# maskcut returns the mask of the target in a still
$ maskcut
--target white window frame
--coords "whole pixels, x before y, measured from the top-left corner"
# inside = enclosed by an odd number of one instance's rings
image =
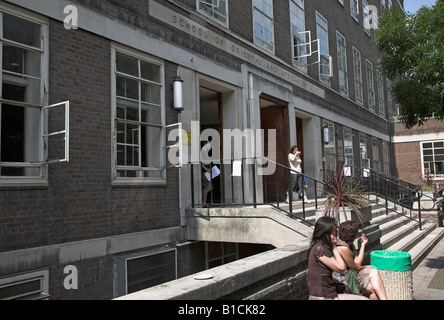
[[[274,53],[275,47],[274,24],[274,19],[273,0],[253,0],[252,11],[253,9],[253,33],[254,43],[263,48]],[[262,16],[262,20],[267,19],[271,20],[271,26],[272,30],[268,30],[272,33],[272,42],[267,41],[265,35],[262,37],[257,36],[255,31],[256,29],[256,24],[262,27],[263,30],[267,30],[263,22],[255,20],[256,11]],[[266,13],[255,5],[256,1],[264,2],[265,1],[270,1],[271,3],[270,8],[271,6],[271,17]]]
[[[166,169],[169,167],[180,167],[182,163],[172,166],[167,165],[167,152],[172,148],[179,148],[180,152],[179,159],[182,159],[182,135],[179,135],[179,144],[171,144],[167,142],[167,129],[176,126],[181,130],[180,124],[176,124],[166,125],[165,86],[165,64],[163,60],[156,58],[133,49],[128,48],[118,44],[112,44],[111,64],[113,72],[111,76],[112,92],[112,135],[113,139],[112,144],[112,185],[152,185],[161,186],[166,185]],[[157,167],[142,167],[139,160],[139,166],[135,167],[127,166],[118,166],[117,163],[117,110],[117,101],[116,82],[118,73],[116,69],[116,60],[117,52],[134,58],[146,62],[156,65],[160,67],[161,95],[161,124],[151,125],[149,127],[155,127],[162,130],[162,135],[160,144],[158,149],[161,154],[161,165]],[[137,173],[135,177],[118,177],[118,170],[127,171],[133,171]],[[152,171],[160,172],[160,177],[143,177],[142,173]],[[145,126],[145,123],[140,123],[141,126]],[[119,122],[123,121],[120,118]]]
[[[359,11],[360,13],[359,6],[359,0],[350,0],[350,13],[353,19],[357,22],[358,22],[359,18]]]
[[[370,162],[368,148],[368,138],[366,134],[360,133],[359,136],[360,155],[361,165],[361,169],[366,169],[370,169]],[[363,171],[366,172],[365,170]]]
[[[175,258],[174,257],[175,271],[175,278],[177,279],[178,274],[177,267],[177,249],[173,248],[167,248],[146,252],[139,252],[115,258],[115,272],[116,276],[115,287],[116,295],[119,296],[128,295],[128,261],[142,259],[150,257],[154,257],[159,255],[168,254],[174,252]]]
[[[293,64],[300,68],[306,72],[307,70],[307,57],[311,55],[311,34],[305,31],[305,0],[290,0],[290,19],[292,38],[293,52],[292,50],[293,58]],[[302,17],[292,11],[291,8],[293,5],[302,11]],[[307,36],[308,37],[308,44],[307,41]]]
[[[347,49],[347,43],[346,39],[341,33],[337,31],[336,33],[337,45],[338,67],[339,88],[339,92],[347,97],[349,94],[348,72]],[[343,80],[343,85],[340,84]],[[343,43],[340,42],[343,40]]]
[[[386,109],[385,103],[384,84],[384,79],[383,75],[381,71],[377,70],[377,77],[378,95],[379,115],[384,118],[386,117],[385,113]]]
[[[196,0],[196,7],[198,12],[208,17],[214,21],[225,26],[228,26],[228,1],[230,0]],[[225,15],[220,11],[219,11],[221,3],[225,5]],[[220,16],[223,20],[217,18],[216,16]],[[206,8],[206,10],[201,7],[202,6]]]
[[[319,80],[327,85],[331,86],[331,79],[333,76],[333,71],[332,58],[329,54],[329,50],[328,27],[328,21],[318,12],[316,12],[316,18],[317,40],[318,45],[319,67],[318,66],[319,74]],[[325,35],[325,39],[326,43],[322,40],[320,36],[320,31]],[[318,18],[325,23],[325,27],[318,23]],[[324,74],[323,70],[329,70],[329,73],[325,72]],[[326,60],[328,61],[326,64]]]
[[[355,95],[355,99],[358,104],[363,105],[363,86],[362,67],[362,63],[361,54],[359,50],[357,48],[353,47],[353,55],[354,75]]]
[[[35,281],[40,281],[40,289],[38,290],[11,297],[5,298],[5,300],[44,300],[50,298],[49,291],[49,270],[42,270],[40,271],[31,272],[23,274],[16,275],[4,278],[0,278],[0,289],[11,287],[24,284]]]
[[[345,166],[349,168],[350,175],[352,175],[354,171],[354,157],[353,136],[353,130],[350,128],[344,127],[343,131],[344,149]],[[347,152],[350,151],[352,152]]]
[[[435,140],[431,141],[424,141],[420,143],[421,157],[422,175],[424,179],[428,173],[432,174],[428,171],[426,171],[425,164],[426,162],[430,164],[431,163],[435,164],[437,162],[442,162],[440,161],[436,161],[436,150],[438,149],[442,149],[441,147],[437,148],[435,148],[434,144],[437,143],[443,143],[444,145],[444,140]],[[440,181],[444,180],[444,174],[436,174],[435,171],[432,175],[435,181]],[[433,161],[425,161],[425,156],[431,156],[433,157]],[[432,154],[430,155],[425,155],[424,151],[427,150],[432,150]],[[433,148],[427,148],[427,149],[423,146],[426,144],[432,144]],[[440,153],[438,156],[442,156]],[[430,170],[430,168],[427,169]]]
[[[0,186],[47,186],[48,182],[48,164],[54,162],[69,162],[69,102],[48,106],[48,94],[47,90],[48,86],[49,60],[49,44],[48,19],[41,16],[30,13],[26,10],[18,9],[7,4],[0,4],[0,23],[3,23],[3,12],[16,18],[31,22],[41,27],[41,45],[40,49],[31,47],[3,38],[3,33],[0,33],[0,53],[4,44],[12,45],[40,53],[40,90],[39,94],[40,98],[40,104],[34,104],[7,100],[0,97],[0,106],[3,104],[12,105],[23,108],[26,110],[35,109],[40,110],[39,123],[35,125],[40,129],[36,134],[40,136],[38,144],[39,159],[32,162],[16,162],[12,163],[4,162],[0,162],[0,167],[9,167],[22,168],[30,170],[35,169],[39,170],[39,175],[7,176],[0,176]],[[53,133],[47,132],[48,126],[48,118],[47,114],[48,110],[56,107],[64,107],[66,112],[65,117],[65,128],[61,132]],[[64,135],[65,143],[65,151],[64,156],[60,159],[53,159],[53,161],[48,160],[49,150],[48,139],[56,135]],[[0,86],[3,82],[3,72],[0,72]],[[4,69],[0,66],[0,71]]]
[[[372,150],[373,166],[373,170],[380,172],[381,172],[381,161],[379,148],[380,146],[379,139],[375,138],[372,138]]]
[[[336,170],[336,166],[337,160],[336,158],[337,154],[336,141],[335,128],[335,124],[332,122],[327,120],[323,120],[323,127],[328,126],[329,143],[324,145],[325,168],[334,171]]]
[[[373,64],[367,59],[366,60],[366,68],[367,80],[368,100],[368,104],[369,110],[375,113],[376,109],[376,96],[374,78]]]

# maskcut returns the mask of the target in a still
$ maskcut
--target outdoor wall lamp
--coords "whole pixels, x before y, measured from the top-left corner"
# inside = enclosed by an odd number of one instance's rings
[[[182,110],[184,109],[183,102],[183,80],[177,75],[173,80],[173,84],[174,104],[174,109],[178,110]]]
[[[328,126],[325,125],[323,128],[323,138],[324,144],[328,145],[330,141],[329,140],[329,131]]]

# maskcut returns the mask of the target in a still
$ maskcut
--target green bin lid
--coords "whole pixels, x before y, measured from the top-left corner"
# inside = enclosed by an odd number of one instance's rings
[[[383,251],[375,251],[371,252],[371,265],[375,268],[380,270],[391,271],[407,271],[411,270],[411,255],[406,252],[381,250]]]

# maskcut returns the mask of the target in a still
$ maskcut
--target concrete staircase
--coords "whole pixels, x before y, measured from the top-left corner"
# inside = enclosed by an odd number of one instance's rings
[[[431,218],[422,219],[422,231],[419,227],[419,223],[408,218],[411,214],[409,210],[396,206],[392,203],[388,202],[389,213],[387,213],[385,200],[379,199],[375,196],[370,196],[370,200],[372,208],[372,219],[369,226],[364,228],[363,232],[374,233],[372,241],[368,235],[369,241],[380,242],[370,247],[371,251],[376,250],[385,250],[402,251],[410,253],[412,257],[412,269],[415,269],[427,255],[444,237],[444,228],[439,228],[435,219]],[[306,221],[314,224],[316,220],[316,210],[313,204],[306,204]],[[300,200],[293,203],[293,209],[294,217],[302,218],[302,204]],[[288,204],[281,204],[281,210],[288,210]],[[322,206],[325,200],[325,199],[318,200],[318,206]],[[412,213],[413,218],[417,218],[417,212]],[[379,226],[379,232],[375,232],[374,227]],[[404,215],[401,214],[404,210]]]

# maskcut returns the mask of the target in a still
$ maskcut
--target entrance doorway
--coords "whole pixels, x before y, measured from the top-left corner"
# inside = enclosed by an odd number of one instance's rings
[[[264,96],[261,96],[260,100],[261,112],[261,127],[264,131],[264,151],[275,150],[276,154],[276,162],[284,166],[288,167],[287,157],[290,149],[289,129],[288,106],[283,102],[279,102],[272,98]],[[264,198],[266,202],[285,201],[288,182],[288,172],[281,167],[277,166],[276,171],[274,175],[264,176],[264,183],[266,184],[266,188],[264,188]],[[268,129],[272,129],[276,130],[276,144],[275,148],[268,145]],[[266,153],[264,157],[268,157]]]
[[[201,86],[199,91],[200,105],[200,130],[201,134],[204,130],[213,129],[219,133],[220,141],[220,150],[219,154],[223,156],[223,134],[222,136],[223,128],[223,108],[222,93]],[[224,169],[222,164],[213,164],[212,162],[211,167],[217,166],[221,173],[219,176],[213,179],[211,184],[212,190],[208,193],[206,202],[210,204],[212,203],[216,204],[224,202],[224,186],[222,177],[224,176]],[[212,157],[212,151],[211,149],[208,156]],[[212,140],[210,136],[209,140]]]

